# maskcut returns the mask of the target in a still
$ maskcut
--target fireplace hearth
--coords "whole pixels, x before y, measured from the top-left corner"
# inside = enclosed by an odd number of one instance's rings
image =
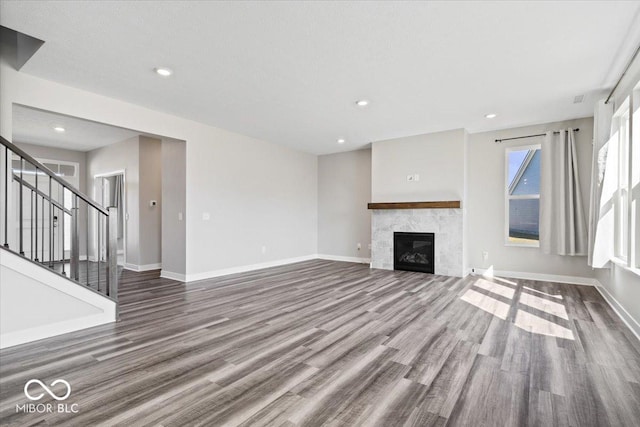
[[[398,232],[394,232],[394,270],[400,270],[424,272],[433,274],[435,271],[435,260],[434,233]]]

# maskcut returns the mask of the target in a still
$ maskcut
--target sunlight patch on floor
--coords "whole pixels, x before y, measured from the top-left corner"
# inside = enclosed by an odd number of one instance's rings
[[[474,306],[503,320],[507,319],[511,305],[501,301],[497,298],[514,299],[516,289],[494,282],[497,278],[492,278],[492,281],[478,278],[468,290],[459,298]],[[522,289],[529,292],[521,292],[516,303],[548,314],[567,321],[569,317],[566,308],[562,302],[563,298],[561,295],[554,295],[528,287],[524,285]],[[524,310],[518,309],[515,321],[515,326],[532,333],[562,338],[571,340],[575,339],[572,330],[552,321],[548,320]],[[479,288],[497,296],[495,297],[478,292]],[[492,267],[488,271],[492,275]],[[549,300],[550,297],[559,301]],[[514,283],[504,280],[509,284]],[[483,275],[488,278],[487,274]]]
[[[512,299],[515,293],[515,290],[506,286],[495,283],[483,279],[479,279],[474,282],[474,286],[475,286],[493,293],[507,298]]]
[[[532,333],[555,337],[572,340],[575,339],[572,331],[562,326],[522,310],[518,310],[515,321],[515,326]]]
[[[513,281],[508,280],[500,277],[493,277],[492,280],[503,283],[513,286],[517,286],[517,283]]]
[[[555,295],[551,294],[532,288],[525,286],[523,286],[523,289],[536,293],[547,296],[553,298],[561,300],[563,300],[563,296],[561,295]]]
[[[475,291],[470,288],[460,299],[479,308],[501,319],[505,320],[509,314],[510,305],[491,297]]]
[[[543,311],[547,313],[567,320],[569,319],[568,314],[563,304],[555,302],[536,296],[525,293],[522,293],[519,298],[519,302],[530,307]]]

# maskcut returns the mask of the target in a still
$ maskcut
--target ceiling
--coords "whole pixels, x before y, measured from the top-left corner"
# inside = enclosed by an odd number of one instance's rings
[[[593,115],[593,101],[614,84],[640,40],[640,2],[589,1],[549,2],[139,2],[97,2],[1,1],[0,24],[46,41],[22,72],[316,154],[351,150],[379,140],[457,128],[475,132]],[[175,75],[161,79],[152,70],[159,65],[173,69]],[[364,97],[372,102],[366,109],[355,106],[355,101]],[[586,95],[582,104],[572,103],[577,95]],[[498,118],[487,120],[484,115],[497,112]],[[348,141],[338,146],[338,137]]]
[[[79,151],[89,151],[101,147],[119,142],[139,135],[141,133],[129,130],[45,111],[15,105],[13,106],[12,141]],[[58,126],[63,127],[66,131],[60,134],[53,129]]]

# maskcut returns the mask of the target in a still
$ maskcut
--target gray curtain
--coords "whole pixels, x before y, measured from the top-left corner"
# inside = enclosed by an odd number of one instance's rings
[[[540,246],[544,254],[552,254],[576,256],[581,255],[587,255],[588,244],[586,223],[578,177],[578,166],[574,130],[561,130],[559,133],[547,132],[542,144],[541,155],[540,225]]]
[[[122,202],[123,184],[122,175],[116,175],[114,180],[113,191],[113,204],[118,210],[118,239],[122,239],[124,235],[124,208],[123,210],[124,203]]]
[[[123,237],[124,211],[123,206],[123,175],[116,175],[110,178],[110,204],[118,209],[118,226],[117,235],[118,239],[124,238]]]

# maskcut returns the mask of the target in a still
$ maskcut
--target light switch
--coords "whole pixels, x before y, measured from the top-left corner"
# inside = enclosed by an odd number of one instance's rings
[[[202,215],[202,219],[206,221],[210,220],[210,213],[206,212],[205,211]]]
[[[414,174],[414,181],[418,182],[420,179],[420,175],[418,174]]]
[[[181,221],[183,220],[183,214],[184,213],[180,212],[178,214],[178,220]]]

